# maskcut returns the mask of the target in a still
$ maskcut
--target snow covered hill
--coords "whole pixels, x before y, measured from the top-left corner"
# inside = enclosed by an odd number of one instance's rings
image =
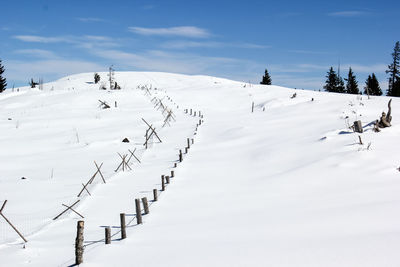
[[[386,109],[389,98],[333,94],[271,86],[251,85],[214,77],[142,72],[117,72],[115,77],[122,90],[99,90],[99,84],[92,84],[93,73],[74,75],[44,85],[43,90],[26,88],[0,94],[0,205],[7,200],[3,213],[29,241],[25,244],[4,220],[0,217],[0,266],[71,266],[74,262],[74,246],[79,215],[70,211],[53,220],[65,207],[79,201],[73,208],[85,217],[85,251],[83,266],[398,266],[400,243],[400,175],[399,169],[400,101],[393,98],[393,126],[378,133],[373,132],[371,123]],[[159,191],[159,201],[150,203],[150,214],[143,216],[143,225],[136,224],[134,199],[144,197],[153,200],[153,189],[161,189],[161,175],[169,175],[172,169],[175,174],[164,192]],[[138,160],[132,158],[129,163],[132,170],[114,172],[121,161],[119,154],[128,158],[134,149]],[[127,213],[127,239],[120,240],[119,213]],[[154,127],[162,142],[153,135],[147,149],[143,146],[148,128],[142,118]],[[111,226],[113,237],[112,245],[104,245],[104,226]],[[356,120],[361,120],[365,133],[357,134],[347,127]],[[188,138],[195,140],[182,162],[178,161],[179,150],[185,150]],[[98,173],[91,183],[87,183],[97,170],[94,162],[101,167],[105,182]],[[111,108],[101,109],[99,100],[107,102]],[[175,116],[164,125],[169,112]],[[107,73],[100,73],[102,81],[106,81]],[[77,196],[86,184],[90,194],[84,190]],[[128,137],[129,143],[121,142]]]

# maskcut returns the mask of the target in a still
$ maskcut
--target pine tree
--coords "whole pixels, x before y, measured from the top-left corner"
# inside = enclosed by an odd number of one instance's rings
[[[326,83],[324,87],[325,91],[330,92],[337,92],[337,90],[338,78],[336,73],[333,69],[333,67],[331,67],[327,74],[326,79],[327,77]]]
[[[364,94],[370,95],[374,95],[378,96],[382,95],[382,91],[380,87],[379,83],[374,73],[371,74],[373,75],[369,75],[365,83],[366,84],[364,88]]]
[[[266,68],[265,70],[265,75],[263,77],[261,82],[260,83],[260,84],[267,85],[271,85],[272,81],[270,76]]]
[[[341,93],[345,93],[346,91],[343,79],[339,76],[337,76],[337,83],[336,92]]]
[[[358,83],[354,74],[350,66],[349,70],[348,77],[349,78],[345,79],[347,81],[346,88],[346,93],[351,94],[359,94],[360,92],[359,93]]]
[[[393,61],[392,64],[388,65],[388,70],[385,72],[390,74],[389,81],[389,87],[387,93],[388,96],[400,96],[400,65],[399,67],[400,59],[400,42],[398,41],[397,41],[394,48],[394,52],[392,54]]]
[[[3,76],[4,71],[5,71],[4,67],[1,63],[2,61],[0,60],[0,93],[2,93],[6,88],[7,84],[6,80]]]

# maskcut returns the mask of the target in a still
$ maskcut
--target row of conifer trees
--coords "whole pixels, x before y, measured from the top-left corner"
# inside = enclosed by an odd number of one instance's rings
[[[347,78],[343,79],[340,75],[336,73],[332,66],[327,73],[326,79],[325,86],[323,87],[325,91],[332,92],[354,94],[361,94],[356,77],[351,67],[350,66]],[[395,45],[394,50],[392,54],[392,61],[385,73],[389,74],[387,96],[396,96],[400,97],[400,44],[398,40]],[[366,80],[363,93],[369,95],[377,95],[379,96],[383,94],[376,76],[373,72]],[[271,85],[272,80],[270,75],[267,68],[260,84]]]

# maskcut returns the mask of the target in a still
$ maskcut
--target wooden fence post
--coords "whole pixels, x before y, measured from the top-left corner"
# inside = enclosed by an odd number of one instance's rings
[[[252,114],[254,111],[254,102],[252,102]]]
[[[170,182],[170,177],[168,176],[165,177],[166,180],[166,184],[169,184]]]
[[[187,148],[190,148],[190,138],[187,138]]]
[[[162,187],[161,191],[165,191],[165,179],[163,174],[161,177]]]
[[[75,242],[75,264],[78,265],[82,263],[83,261],[83,255],[84,249],[83,247],[84,237],[83,233],[84,229],[84,221],[78,221],[77,224],[77,234]]]
[[[147,197],[143,197],[142,200],[143,205],[144,209],[144,214],[149,214],[149,209]]]
[[[171,177],[174,177],[174,171],[171,171]]]
[[[140,199],[135,199],[136,212],[137,224],[142,224],[142,217],[140,203]]]
[[[194,115],[196,118],[196,111],[194,111]]]
[[[125,213],[120,213],[120,217],[121,231],[121,239],[125,239],[126,237],[126,226],[125,217]]]
[[[188,147],[185,147],[185,154],[189,153],[188,152]]]
[[[194,139],[192,137],[192,146],[194,143]]]
[[[153,201],[158,201],[158,194],[157,189],[153,189]]]
[[[177,168],[177,163],[174,163],[174,168]]]
[[[106,227],[105,230],[105,244],[111,244],[111,229],[110,227]]]
[[[179,150],[179,160],[181,163],[183,159],[182,154],[182,150]]]
[[[190,115],[192,115],[192,109],[190,109]]]
[[[353,128],[354,126],[354,131],[359,133],[363,133],[363,131],[362,124],[360,120],[356,121],[354,121],[354,125]]]

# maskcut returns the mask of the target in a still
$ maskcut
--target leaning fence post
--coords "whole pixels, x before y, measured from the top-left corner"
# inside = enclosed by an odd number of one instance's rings
[[[142,200],[143,205],[144,209],[144,213],[147,214],[149,214],[149,209],[147,197],[143,197]]]
[[[83,245],[84,237],[83,233],[84,229],[84,221],[78,221],[77,224],[77,234],[75,242],[75,264],[78,265],[82,263],[83,261],[83,254],[84,250]]]
[[[120,213],[120,217],[121,231],[121,239],[125,239],[126,237],[126,228],[125,217],[125,213]]]
[[[161,177],[162,187],[161,191],[165,191],[165,179],[163,174]]]
[[[140,199],[135,199],[136,212],[137,224],[142,224],[142,217],[140,203]]]
[[[158,194],[157,189],[153,189],[153,201],[158,201]]]
[[[106,227],[105,230],[105,244],[111,244],[111,229],[110,227]]]

